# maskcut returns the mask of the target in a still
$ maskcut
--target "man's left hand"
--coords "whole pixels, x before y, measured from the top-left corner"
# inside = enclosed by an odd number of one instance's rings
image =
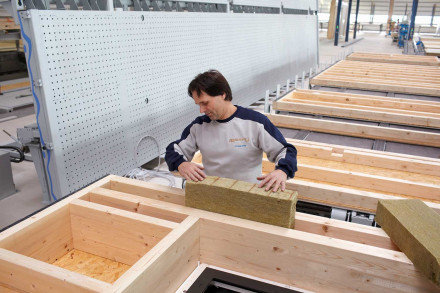
[[[280,170],[275,170],[271,172],[271,173],[257,177],[257,180],[262,180],[259,185],[258,187],[261,188],[265,186],[266,186],[266,191],[270,191],[271,187],[273,192],[277,192],[280,187],[281,187],[281,191],[285,191],[285,187],[287,178],[287,174],[284,171]]]

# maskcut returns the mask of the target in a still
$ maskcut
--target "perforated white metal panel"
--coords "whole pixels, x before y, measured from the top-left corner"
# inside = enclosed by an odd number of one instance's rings
[[[267,89],[275,90],[277,83],[283,84],[297,74],[314,66],[317,59],[316,16],[215,13],[57,11],[31,10],[21,13],[27,57],[34,85],[34,96],[42,138],[48,149],[46,153],[47,171],[51,174],[53,196],[58,198],[74,191],[107,174],[123,174],[133,167],[141,165],[164,151],[167,144],[179,137],[183,128],[199,114],[198,109],[186,93],[187,85],[196,74],[212,68],[220,70],[231,84],[235,103],[246,106],[263,97]],[[160,151],[152,138],[144,136],[153,136],[160,146]]]

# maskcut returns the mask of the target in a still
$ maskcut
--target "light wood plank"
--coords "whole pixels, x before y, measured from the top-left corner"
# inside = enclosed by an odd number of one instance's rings
[[[102,196],[101,194],[93,192],[96,190],[92,190],[84,199],[85,200],[103,205],[125,210],[149,216],[177,223],[181,223],[189,215],[173,212],[168,210],[160,209],[144,205],[140,205],[138,201],[126,198],[110,197]],[[184,196],[183,189],[182,191],[182,196]],[[99,188],[95,189],[99,191]]]
[[[440,62],[437,58],[433,57],[424,56],[416,55],[390,54],[366,53],[355,52],[346,57],[347,60],[360,61],[368,62],[391,63],[421,65],[436,66],[440,66]]]
[[[382,168],[393,170],[440,177],[440,159],[405,155],[395,153],[347,147],[329,144],[317,143],[306,141],[292,139],[286,138],[287,142],[293,144],[296,148],[298,152],[298,156],[314,158],[350,164],[357,164],[363,166]]]
[[[293,92],[288,94],[282,100],[291,98],[311,100],[321,102],[337,103],[373,107],[378,107],[391,109],[421,112],[428,113],[435,113],[440,114],[440,103],[433,101],[408,99],[385,97],[347,93],[332,92],[317,90],[301,90],[297,89]]]
[[[148,196],[149,198],[153,198],[161,200],[164,200],[179,204],[184,204],[184,199],[179,192],[175,193],[169,191],[165,186],[153,183],[154,188],[154,193],[152,193],[150,188],[152,183],[143,182],[138,180],[122,177],[116,177],[111,180],[111,189],[113,190],[135,194],[141,196]],[[146,193],[144,186],[149,190]],[[142,182],[139,184],[137,183]]]
[[[413,198],[419,198],[425,200],[435,200],[440,202],[440,184],[432,184],[389,177],[379,176],[363,173],[343,170],[339,170],[318,166],[302,164],[298,163],[298,172],[294,175],[298,178],[316,180],[320,182],[341,184],[345,186],[349,186],[363,188],[377,192],[385,192],[409,196]],[[265,159],[263,161],[263,172],[267,173],[274,170],[274,164]]]
[[[159,219],[154,219],[150,217],[92,203],[79,200],[75,200],[70,203],[70,208],[74,248],[90,253],[126,264],[132,265],[151,249],[174,228],[178,224]]]
[[[270,114],[265,114],[271,121],[275,125],[279,127],[283,127],[295,129],[299,129],[352,136],[376,139],[380,139],[390,141],[401,142],[411,144],[440,147],[440,134],[427,132],[387,128],[376,126],[365,125],[353,123],[347,123],[335,121],[330,121],[282,115]]]
[[[282,283],[319,292],[420,292],[434,292],[438,289],[420,274],[403,253],[358,244],[293,230],[288,230],[277,227],[263,227],[257,223],[243,223],[237,224],[227,220],[222,222],[205,219],[201,219],[200,236],[200,261],[209,264]]]
[[[113,290],[114,293],[122,292],[126,293],[131,292],[135,293],[147,291],[153,293],[174,293],[197,266],[199,259],[200,250],[199,241],[200,237],[199,230],[199,218],[190,216],[185,220],[146,255],[130,268],[128,272],[114,283]]]
[[[411,113],[392,113],[394,112],[378,108],[368,109],[357,109],[353,107],[348,107],[344,105],[322,105],[314,103],[305,103],[302,101],[293,101],[289,100],[288,102],[273,102],[273,110],[285,111],[299,113],[315,114],[336,117],[340,117],[352,119],[365,120],[383,122],[432,128],[440,128],[440,115],[437,117],[418,116],[414,111],[412,116]]]

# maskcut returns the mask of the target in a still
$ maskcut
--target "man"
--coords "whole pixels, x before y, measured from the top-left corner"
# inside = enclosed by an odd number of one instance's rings
[[[170,171],[178,170],[181,175],[187,180],[202,181],[206,175],[224,177],[256,183],[260,180],[259,188],[266,186],[266,191],[272,188],[275,193],[280,187],[284,191],[287,178],[293,178],[297,169],[296,150],[294,146],[288,144],[278,129],[263,114],[232,104],[232,93],[228,83],[221,73],[215,70],[211,70],[198,75],[188,86],[188,94],[200,108],[200,113],[206,114],[197,118],[185,128],[180,139],[170,144],[167,148],[165,158]],[[267,154],[268,159],[272,162],[276,162],[275,170],[266,175],[261,175],[263,151]],[[195,152],[200,149],[203,157],[203,166],[191,162]]]

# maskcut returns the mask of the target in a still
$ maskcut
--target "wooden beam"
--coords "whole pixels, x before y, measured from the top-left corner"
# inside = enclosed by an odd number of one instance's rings
[[[403,253],[381,249],[307,233],[270,226],[264,227],[257,223],[235,223],[231,220],[217,221],[203,218],[201,222],[200,233],[200,261],[209,265],[214,265],[289,285],[319,292],[401,292],[409,291],[420,292],[433,292],[438,290],[433,284],[427,281],[406,257]]]
[[[144,256],[135,264],[120,278],[114,284],[112,292],[118,293],[141,292],[147,291],[152,293],[175,292],[184,281],[198,265],[200,250],[199,241],[200,237],[199,230],[199,218],[190,216],[185,220],[148,253]]]
[[[347,60],[357,61],[372,62],[386,63],[409,64],[413,65],[436,66],[440,66],[440,61],[438,58],[430,56],[413,55],[393,54],[385,54],[369,53],[365,53],[355,52],[346,57]]]
[[[391,25],[393,12],[394,4],[394,0],[390,0],[389,5],[388,15],[387,24],[387,32],[385,33],[389,34],[391,30]]]
[[[295,217],[296,225],[295,229],[297,230],[355,242],[395,250],[396,248],[389,238],[380,229],[373,227],[358,227],[358,225],[311,215],[300,213],[297,212]],[[145,198],[141,198],[137,196],[101,188],[98,188],[91,192],[93,199],[97,194],[108,203],[115,202],[119,205],[122,200],[127,200],[131,202],[135,202],[141,208],[145,206],[155,207],[161,209],[166,209],[173,212],[190,214],[201,218],[210,217],[214,215],[219,219],[227,216],[208,212],[179,205],[170,205],[153,199]],[[317,188],[309,190],[313,193],[320,189]],[[324,193],[318,192],[319,196]],[[379,197],[382,198],[393,198],[391,197]],[[339,190],[337,194],[342,194]],[[295,179],[294,184],[298,183]],[[290,190],[297,190],[290,188]],[[172,191],[173,188],[169,187]],[[377,198],[376,203],[377,206]]]
[[[69,203],[71,216],[73,241],[75,248],[80,250],[123,263],[128,265],[132,265],[151,249],[174,228],[178,226],[176,223],[150,217],[92,203],[77,199]]]
[[[306,179],[310,179],[325,183],[329,183],[342,184],[342,185],[367,189],[376,192],[384,192],[398,194],[416,198],[420,198],[426,200],[440,200],[440,184],[432,184],[395,178],[380,176],[357,172],[343,170],[339,170],[319,166],[307,165],[299,163],[296,175],[297,178]],[[263,172],[269,172],[274,170],[274,164],[265,159],[263,162]]]
[[[188,217],[188,215],[180,213],[173,212],[168,210],[160,209],[144,205],[140,206],[138,201],[133,199],[127,198],[122,199],[117,197],[114,198],[105,196],[99,193],[95,193],[96,190],[101,190],[98,188],[91,191],[84,199],[85,200],[103,205],[141,214],[177,223],[180,223]],[[151,192],[151,189],[147,189],[144,193]],[[173,192],[171,189],[170,193]]]
[[[361,211],[372,213],[376,213],[377,204],[379,199],[403,199],[403,197],[385,194],[377,192],[355,189],[345,186],[338,186],[329,184],[307,181],[295,178],[287,181],[286,188],[298,191],[298,196],[299,200],[337,207],[350,210]],[[440,203],[425,201],[426,204],[440,214]]]
[[[396,98],[375,96],[371,95],[364,95],[348,93],[331,92],[316,90],[308,90],[296,89],[296,90],[286,95],[282,100],[298,99],[316,101],[316,102],[333,103],[367,107],[374,107],[398,110],[413,112],[427,113],[440,114],[440,102],[420,100]]]
[[[177,193],[175,194],[167,189],[166,186],[156,184],[152,185],[155,186],[154,193],[145,193],[143,186],[151,187],[150,183],[142,185],[144,183],[134,185],[133,182],[143,182],[138,180],[121,177],[116,177],[111,180],[110,187],[113,190],[135,194],[141,196],[147,196],[151,198],[162,200],[166,200],[166,201],[184,205],[184,198],[181,194]]]
[[[416,115],[411,115],[411,113],[394,113],[385,109],[375,108],[366,109],[364,108],[357,108],[344,105],[324,105],[316,103],[305,103],[302,101],[285,101],[273,102],[273,110],[286,111],[300,113],[315,114],[336,117],[340,117],[352,119],[365,120],[415,126],[433,128],[440,128],[440,114],[437,114],[438,117],[418,116],[416,112],[412,113]]]
[[[440,147],[440,134],[420,131],[406,130],[359,124],[315,119],[272,114],[266,114],[273,124],[279,127],[307,130],[320,132],[337,134],[350,136],[385,140],[390,141],[401,142],[411,144],[431,146],[436,147]]]
[[[360,165],[413,173],[440,177],[440,160],[438,159],[400,154],[396,153],[370,150],[320,143],[291,139],[287,138],[286,140],[297,148],[298,152],[298,156],[314,158],[337,162]]]
[[[336,13],[336,0],[331,0],[330,5],[330,13],[328,25],[327,34],[327,39],[333,39],[334,37],[335,31]]]

